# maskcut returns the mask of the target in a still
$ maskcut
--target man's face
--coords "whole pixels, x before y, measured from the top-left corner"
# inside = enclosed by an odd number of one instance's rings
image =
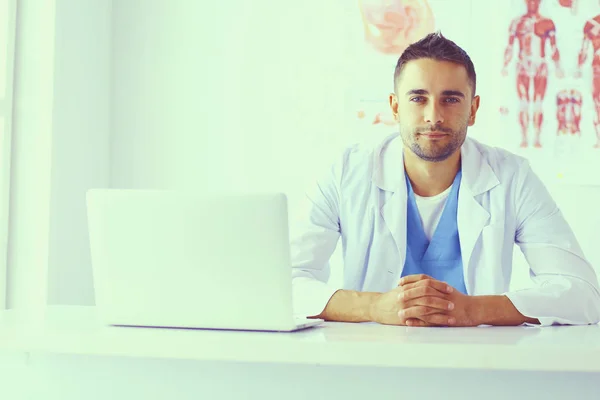
[[[541,0],[525,0],[527,7],[527,9],[529,13],[533,13],[538,12]]]
[[[479,105],[479,96],[472,97],[472,90],[465,67],[455,63],[424,58],[407,62],[398,78],[396,94],[390,95],[390,105],[398,123],[401,137],[405,146],[420,158],[426,161],[439,162],[448,158],[461,147],[466,137],[467,127],[475,123],[475,114]]]

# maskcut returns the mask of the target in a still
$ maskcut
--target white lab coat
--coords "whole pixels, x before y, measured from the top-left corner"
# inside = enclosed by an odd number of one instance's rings
[[[502,149],[486,146],[468,137],[461,148],[463,177],[459,194],[457,216],[465,283],[469,295],[505,294],[523,315],[539,319],[543,326],[555,324],[587,324],[600,322],[600,293],[596,273],[585,257],[571,229],[545,187],[525,159]],[[372,292],[386,292],[397,286],[405,262],[407,193],[404,172],[402,142],[398,134],[393,134],[376,146],[364,147],[357,145],[348,148],[308,193],[303,227],[291,239],[295,312],[302,315],[319,315],[331,297],[338,289]],[[511,276],[514,243],[519,245],[530,267],[532,286],[523,290],[509,291]],[[329,261],[341,235],[344,264],[342,288],[329,285]]]

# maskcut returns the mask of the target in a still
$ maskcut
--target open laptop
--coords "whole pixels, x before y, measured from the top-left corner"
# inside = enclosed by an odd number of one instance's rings
[[[97,309],[101,320],[109,325],[217,329],[274,331],[293,331],[321,324],[322,320],[293,317],[293,311],[287,204],[287,197],[282,194],[232,194],[210,195],[188,192],[108,189],[93,189],[87,192],[88,223]]]

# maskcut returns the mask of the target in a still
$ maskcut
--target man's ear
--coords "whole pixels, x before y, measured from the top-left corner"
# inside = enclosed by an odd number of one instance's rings
[[[473,99],[471,106],[469,119],[468,121],[468,125],[470,126],[474,125],[476,118],[476,114],[478,110],[480,103],[480,96],[475,96]]]
[[[398,105],[397,96],[394,94],[396,93],[390,93],[389,98],[389,103],[395,120],[398,121]]]

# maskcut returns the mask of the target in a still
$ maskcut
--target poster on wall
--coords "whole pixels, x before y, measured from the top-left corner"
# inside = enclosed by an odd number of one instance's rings
[[[498,128],[491,142],[529,159],[534,169],[548,184],[563,183],[585,185],[600,184],[600,86],[600,0],[511,0],[511,6],[499,11],[498,23],[504,25],[504,33],[491,40],[489,46],[497,52],[492,58],[497,66],[494,104]]]

